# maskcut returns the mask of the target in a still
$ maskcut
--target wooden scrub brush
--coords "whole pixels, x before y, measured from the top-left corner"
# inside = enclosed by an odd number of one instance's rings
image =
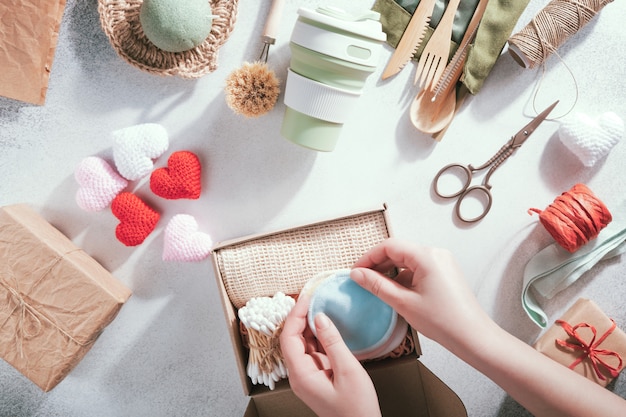
[[[280,92],[280,81],[274,72],[267,64],[270,46],[275,43],[275,35],[277,31],[283,6],[285,0],[273,0],[264,29],[262,37],[263,49],[258,59],[253,63],[246,62],[238,69],[232,72],[226,79],[225,93],[228,106],[236,113],[249,117],[258,117],[270,111],[276,103]]]

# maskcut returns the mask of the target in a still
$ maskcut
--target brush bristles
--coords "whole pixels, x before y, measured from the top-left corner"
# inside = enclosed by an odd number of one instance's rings
[[[249,117],[257,117],[270,111],[274,106],[280,92],[280,83],[273,70],[270,69],[266,63],[256,61],[252,63],[244,63],[242,67],[232,72],[226,80],[226,84],[225,91],[227,104],[234,112]]]

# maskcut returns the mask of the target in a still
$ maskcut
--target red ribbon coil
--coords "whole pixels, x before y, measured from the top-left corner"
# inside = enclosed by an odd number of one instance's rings
[[[540,221],[556,242],[571,253],[576,251],[585,244],[598,236],[601,230],[612,221],[612,216],[608,209],[593,193],[587,186],[579,183],[556,198],[552,204],[542,211],[535,208],[528,209],[529,214],[538,213]]]
[[[601,343],[613,332],[616,327],[616,323],[611,319],[612,325],[600,338],[596,340],[597,332],[595,327],[583,322],[572,327],[570,324],[562,320],[556,320],[557,324],[561,325],[568,335],[576,341],[575,343],[562,340],[556,338],[556,343],[564,347],[569,348],[575,351],[581,351],[584,353],[576,359],[568,368],[573,369],[588,357],[599,379],[606,380],[600,369],[600,366],[604,367],[611,377],[614,378],[618,376],[623,364],[621,356],[617,352],[604,349],[598,349]],[[577,331],[581,327],[589,328],[593,334],[592,340],[588,343],[584,341]],[[612,366],[599,357],[600,355],[607,356],[611,356],[617,358],[619,362],[617,366]]]

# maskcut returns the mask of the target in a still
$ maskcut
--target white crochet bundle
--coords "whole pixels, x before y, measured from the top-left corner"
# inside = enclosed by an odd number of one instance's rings
[[[609,152],[621,139],[624,135],[624,124],[621,118],[616,114],[612,112],[607,112],[594,119],[583,113],[579,113],[564,120],[559,129],[559,137],[562,143],[573,153],[577,156],[586,167],[591,167],[599,160],[606,156]]]

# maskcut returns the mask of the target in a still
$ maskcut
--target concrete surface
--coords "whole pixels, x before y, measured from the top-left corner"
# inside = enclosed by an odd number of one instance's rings
[[[536,86],[538,107],[561,98],[563,111],[574,103],[574,82],[566,68],[571,68],[579,93],[574,111],[596,116],[609,110],[626,119],[626,54],[621,33],[626,11],[623,2],[614,2],[558,50],[563,62],[553,55],[545,69],[524,70],[505,52],[499,59],[481,92],[467,100],[441,143],[412,128],[407,109],[415,92],[411,85],[414,63],[388,82],[379,78],[392,49],[385,46],[380,67],[371,77],[334,153],[319,153],[296,146],[279,135],[284,106],[281,98],[272,113],[257,119],[245,119],[232,113],[224,102],[224,78],[244,61],[254,59],[260,51],[259,39],[270,2],[241,1],[235,30],[219,53],[218,70],[196,81],[155,76],[138,70],[118,57],[98,24],[97,0],[69,0],[64,14],[46,104],[40,107],[0,98],[0,205],[27,202],[128,286],[135,293],[76,369],[52,391],[45,394],[5,362],[0,360],[0,417],[241,416],[248,400],[242,392],[210,262],[174,263],[161,261],[164,225],[175,213],[191,213],[215,242],[292,226],[387,203],[396,236],[431,245],[447,247],[454,252],[483,305],[499,324],[529,344],[542,333],[525,315],[520,304],[522,270],[529,258],[552,241],[535,216],[525,214],[529,207],[543,208],[576,182],[586,183],[610,208],[620,205],[626,192],[625,146],[622,142],[592,168],[587,168],[558,141],[558,121],[545,122],[530,141],[493,176],[494,207],[487,217],[477,225],[462,225],[453,218],[453,205],[434,198],[430,182],[439,168],[452,161],[482,163],[530,119]],[[84,158],[95,154],[111,159],[110,131],[145,122],[161,123],[170,132],[170,150],[192,150],[199,155],[203,165],[203,192],[197,201],[165,201],[152,194],[145,179],[134,184],[135,192],[163,214],[156,231],[140,246],[128,249],[117,241],[113,232],[117,223],[109,209],[96,213],[83,212],[75,203],[74,167]],[[423,362],[462,397],[470,416],[525,416],[526,412],[494,384],[430,340],[422,338]],[[579,297],[591,298],[625,330],[626,265],[622,257],[601,263],[553,299],[540,301],[551,318],[556,318]],[[298,6],[315,7],[319,2],[287,0],[276,46],[270,50],[270,65],[284,81],[290,57],[288,42]],[[546,2],[532,1],[516,27],[520,30]],[[371,2],[333,1],[348,10],[371,6]],[[624,372],[610,388],[625,397],[626,387]],[[164,156],[155,165],[164,166]]]

